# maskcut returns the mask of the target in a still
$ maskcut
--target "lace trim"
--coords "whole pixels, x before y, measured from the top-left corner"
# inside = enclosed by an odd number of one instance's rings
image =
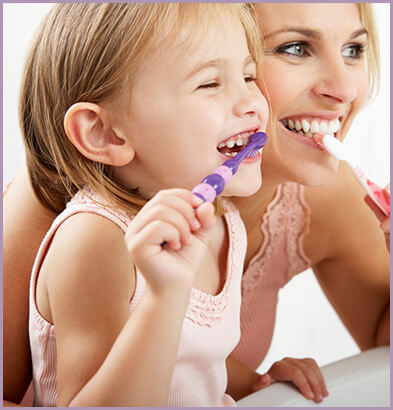
[[[232,285],[234,272],[237,272],[240,276],[242,272],[242,259],[236,256],[241,255],[241,244],[246,242],[246,233],[237,210],[231,202],[224,199],[222,203],[225,211],[224,215],[228,229],[229,241],[229,248],[227,256],[227,267],[226,271],[227,275],[223,288],[218,295],[212,295],[204,292],[196,288],[192,288],[191,293],[190,302],[185,317],[198,325],[203,326],[212,327],[222,319],[227,308],[231,294],[230,290]],[[90,190],[85,188],[83,191],[79,191],[67,205],[67,208],[76,205],[84,204],[92,210],[99,208],[105,208],[111,217],[121,221],[125,231],[134,217],[121,210],[110,208],[102,197]]]
[[[212,295],[195,288],[192,288],[190,304],[186,314],[188,319],[201,326],[212,327],[222,319],[230,301],[231,289],[234,278],[234,273],[242,274],[243,259],[238,256],[242,255],[241,249],[241,245],[245,243],[245,230],[237,210],[231,202],[227,201],[222,201],[225,209],[225,218],[227,223],[229,239],[229,248],[227,256],[227,266],[226,270],[227,276],[222,291],[217,295]]]
[[[249,266],[243,277],[242,289],[243,298],[249,296],[262,278],[268,275],[273,275],[273,272],[269,272],[268,266],[274,257],[279,258],[287,257],[289,266],[287,272],[282,272],[282,279],[281,286],[288,282],[294,275],[311,266],[311,260],[304,254],[303,244],[304,238],[309,230],[310,210],[304,198],[304,187],[295,183],[286,183],[278,186],[275,196],[268,206],[266,211],[262,219],[261,230],[263,234],[263,242],[261,248],[250,261]],[[279,248],[277,244],[284,234],[286,238],[286,255],[281,255],[277,254]],[[274,272],[276,281],[280,272]]]

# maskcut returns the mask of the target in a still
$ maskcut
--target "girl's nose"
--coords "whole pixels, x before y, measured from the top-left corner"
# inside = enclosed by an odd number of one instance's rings
[[[265,98],[255,84],[255,89],[252,87],[248,87],[239,93],[233,105],[233,111],[235,115],[240,117],[247,116],[256,116],[260,118],[265,118],[268,114],[268,107],[267,102]]]
[[[351,69],[352,66],[347,65],[343,60],[341,55],[338,57],[332,57],[329,59],[324,59],[319,68],[318,78],[312,90],[315,95],[323,98],[330,102],[343,104],[351,102],[356,98],[357,94],[356,77]]]

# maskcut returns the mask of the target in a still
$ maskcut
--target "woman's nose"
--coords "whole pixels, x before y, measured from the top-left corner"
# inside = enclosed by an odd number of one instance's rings
[[[344,104],[353,101],[357,95],[357,90],[356,77],[351,69],[352,66],[346,64],[341,55],[338,57],[332,57],[323,61],[318,69],[319,72],[317,74],[318,78],[312,90],[316,96],[324,98],[330,102]]]

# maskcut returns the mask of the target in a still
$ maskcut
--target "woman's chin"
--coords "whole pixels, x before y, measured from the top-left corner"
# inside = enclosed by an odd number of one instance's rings
[[[293,173],[292,177],[294,181],[306,186],[319,186],[328,185],[333,182],[336,177],[338,169],[339,161],[333,158],[331,158],[328,162],[323,164],[317,163],[305,163],[300,167],[296,169],[292,169]]]

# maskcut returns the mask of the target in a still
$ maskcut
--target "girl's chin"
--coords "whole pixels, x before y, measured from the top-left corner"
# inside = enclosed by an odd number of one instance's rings
[[[232,197],[232,196],[237,197],[243,197],[250,196],[254,194],[258,191],[262,184],[262,177],[253,179],[251,182],[250,180],[244,183],[240,182],[235,184],[230,184],[224,189],[223,196]]]

